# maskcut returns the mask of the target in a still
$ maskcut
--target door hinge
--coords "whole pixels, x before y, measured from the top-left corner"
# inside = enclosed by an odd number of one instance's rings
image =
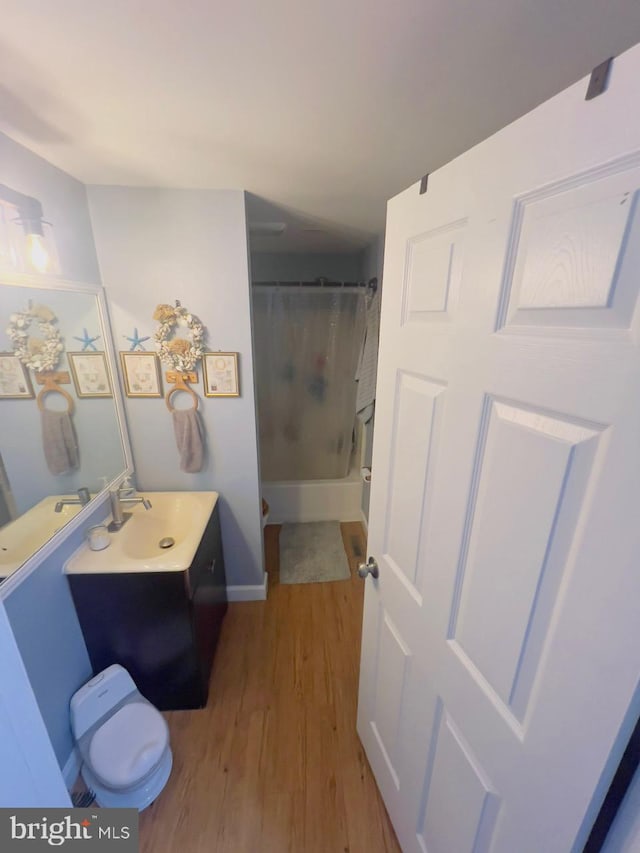
[[[613,60],[613,56],[593,69],[589,82],[588,88],[585,96],[585,100],[590,100],[600,95],[607,90],[610,71]]]

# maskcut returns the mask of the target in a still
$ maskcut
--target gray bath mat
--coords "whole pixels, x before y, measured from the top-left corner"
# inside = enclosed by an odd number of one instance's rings
[[[283,523],[280,533],[280,584],[295,584],[325,582],[345,580],[350,577],[349,565],[344,548],[339,522],[328,522],[296,523]]]

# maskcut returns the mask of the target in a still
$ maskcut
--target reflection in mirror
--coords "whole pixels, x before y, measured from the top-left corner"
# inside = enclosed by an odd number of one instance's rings
[[[93,497],[127,468],[126,460],[113,391],[114,376],[105,341],[110,332],[102,326],[97,294],[88,289],[49,289],[0,283],[0,581],[11,574],[77,513]],[[53,376],[32,368],[47,362],[47,349],[54,349],[62,343]],[[19,348],[32,367],[25,366],[14,354]],[[16,329],[28,334],[16,340]]]

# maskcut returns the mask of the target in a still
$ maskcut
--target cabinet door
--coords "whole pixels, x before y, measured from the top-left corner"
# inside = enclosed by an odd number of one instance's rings
[[[162,711],[201,706],[203,702],[200,673],[192,628],[191,609],[186,590],[185,573],[181,572],[143,574],[75,575],[69,578],[74,600],[94,671],[98,672],[114,663],[119,663],[128,670],[142,694]]]
[[[207,530],[209,547],[203,565],[199,567],[196,577],[196,584],[193,590],[191,603],[194,631],[205,695],[203,704],[206,703],[209,678],[214,655],[227,605],[225,572],[218,517],[216,508]]]
[[[219,586],[224,588],[226,598],[226,585],[218,508],[216,504],[210,517],[199,545],[188,572],[188,582],[191,598],[204,577],[207,583],[210,583],[209,575],[214,575]]]

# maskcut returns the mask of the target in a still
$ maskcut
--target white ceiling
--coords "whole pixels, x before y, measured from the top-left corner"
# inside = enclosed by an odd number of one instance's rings
[[[346,250],[363,244],[383,226],[386,199],[590,71],[593,66],[640,41],[640,2],[634,0],[321,0],[0,0],[0,130],[87,183],[247,189],[254,194],[252,216],[291,223],[284,237],[263,237],[255,244],[264,249]]]

